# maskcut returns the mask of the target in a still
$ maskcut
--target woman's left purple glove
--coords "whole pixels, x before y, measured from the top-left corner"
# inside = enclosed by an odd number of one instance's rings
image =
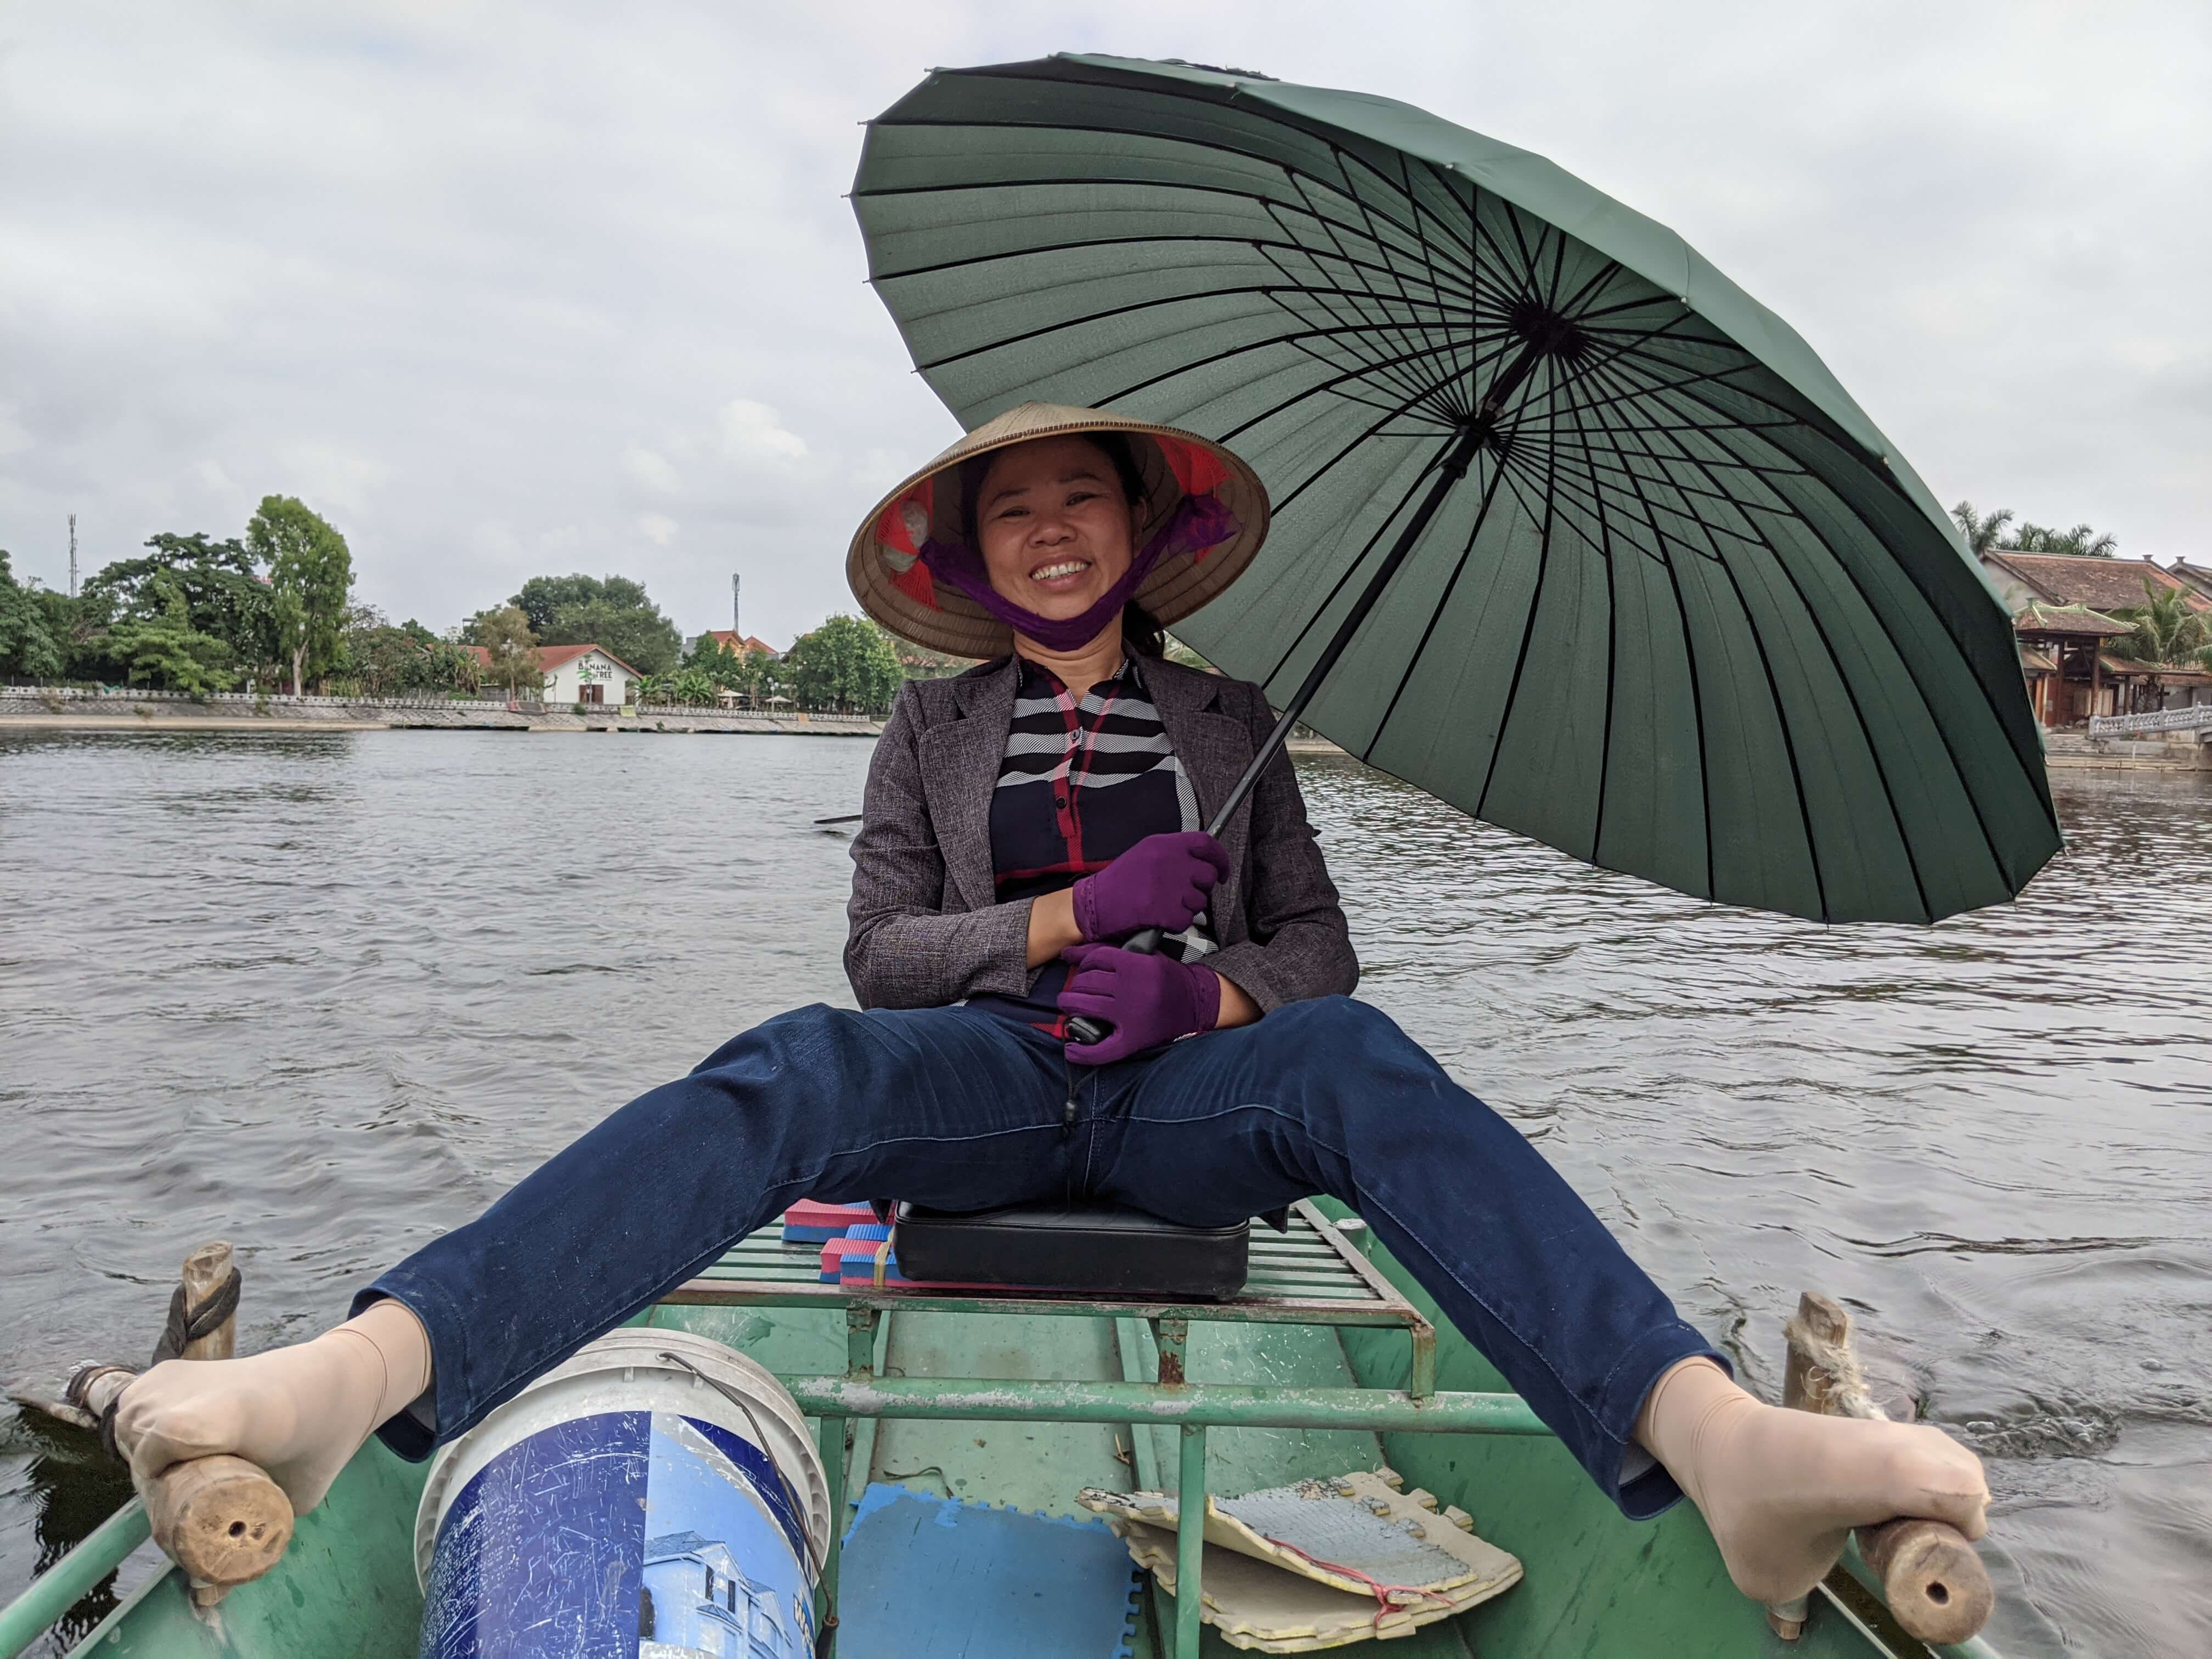
[[[1215,1027],[1219,1013],[1221,980],[1210,969],[1154,954],[1139,954],[1110,945],[1085,944],[1068,948],[1060,954],[1072,969],[1057,1000],[1065,1014],[1088,1016],[1113,1028],[1097,1044],[1066,1043],[1066,1059],[1075,1064],[1099,1065],[1121,1060],[1146,1048]]]

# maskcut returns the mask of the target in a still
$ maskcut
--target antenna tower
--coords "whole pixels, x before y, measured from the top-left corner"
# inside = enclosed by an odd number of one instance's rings
[[[69,566],[68,591],[72,600],[77,596],[78,579],[76,526],[76,515],[71,513],[69,516]]]
[[[738,573],[733,572],[732,576],[732,629],[741,645],[744,636],[742,632],[740,606],[740,579]]]

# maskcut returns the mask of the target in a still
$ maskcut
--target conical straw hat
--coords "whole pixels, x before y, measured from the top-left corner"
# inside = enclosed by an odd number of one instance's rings
[[[957,468],[974,457],[1035,439],[1100,431],[1125,434],[1145,486],[1145,514],[1134,534],[1140,548],[1190,493],[1210,492],[1229,510],[1238,527],[1230,539],[1208,548],[1164,556],[1137,590],[1135,599],[1159,622],[1169,624],[1198,610],[1240,575],[1265,540],[1270,516],[1267,493],[1251,468],[1229,449],[1185,430],[1098,410],[1030,402],[1018,405],[972,431],[900,483],[871,510],[851,541],[848,560],[848,584],[867,613],[896,635],[934,651],[981,659],[1007,654],[1014,646],[1011,629],[946,582],[936,580],[919,554],[927,540],[957,545],[968,537]]]

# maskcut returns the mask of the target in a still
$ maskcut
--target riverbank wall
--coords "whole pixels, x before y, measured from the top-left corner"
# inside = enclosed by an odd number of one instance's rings
[[[2139,737],[2092,737],[2075,731],[2045,733],[2046,768],[2051,771],[2105,770],[2212,773],[2212,741],[2201,740],[2196,733],[2179,733],[2164,738],[2155,734]]]
[[[628,715],[614,706],[579,714],[573,708],[538,708],[488,700],[358,699],[212,694],[200,700],[163,691],[89,692],[69,689],[0,687],[0,732],[14,729],[210,731],[504,730],[523,732],[613,732],[679,734],[759,734],[873,737],[881,732],[881,722],[855,716],[798,714],[779,714],[646,706]]]

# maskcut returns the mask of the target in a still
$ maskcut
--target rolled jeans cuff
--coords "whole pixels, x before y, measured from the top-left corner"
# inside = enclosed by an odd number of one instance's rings
[[[1602,1490],[1611,1492],[1622,1513],[1631,1520],[1650,1520],[1672,1507],[1685,1496],[1673,1475],[1633,1439],[1634,1428],[1652,1388],[1668,1370],[1686,1358],[1710,1358],[1733,1378],[1733,1363],[1686,1323],[1677,1323],[1674,1328],[1655,1331],[1633,1346],[1608,1378],[1601,1420],[1608,1427],[1605,1440],[1595,1448],[1589,1471]],[[1610,1429],[1614,1423],[1621,1425],[1617,1436]]]

